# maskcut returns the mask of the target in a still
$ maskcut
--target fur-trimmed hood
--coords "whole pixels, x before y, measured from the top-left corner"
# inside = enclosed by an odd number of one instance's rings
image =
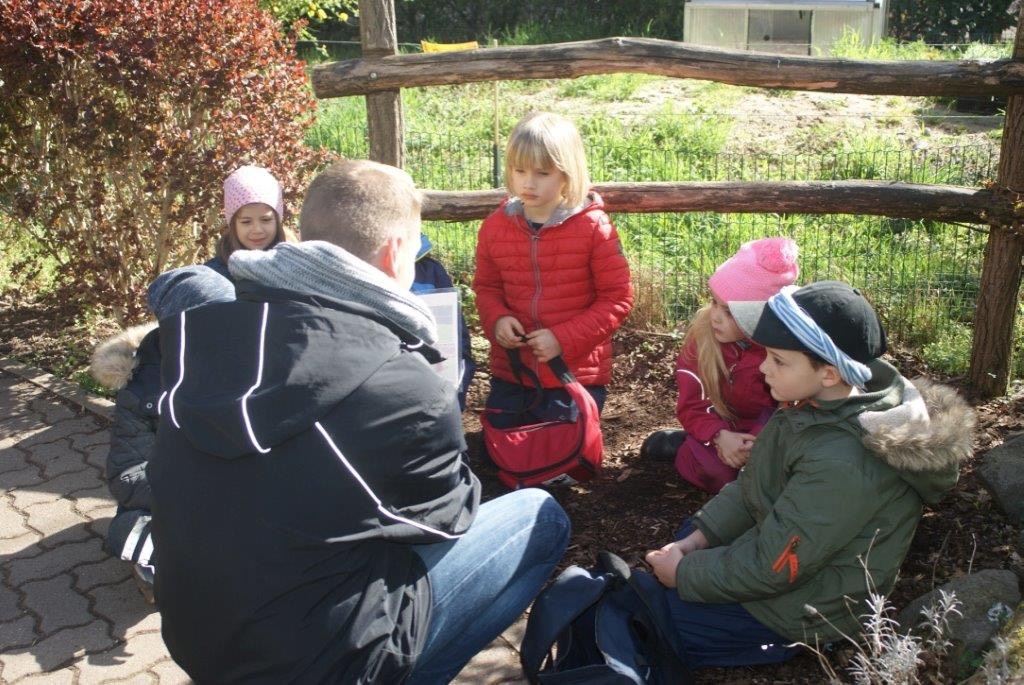
[[[150,332],[157,328],[157,322],[154,321],[131,327],[109,338],[97,346],[92,355],[89,371],[96,381],[110,390],[120,390],[128,381],[136,365],[135,353],[144,337]]]
[[[955,484],[960,464],[971,455],[976,416],[972,408],[951,388],[923,378],[907,380],[886,363],[885,368],[873,368],[880,384],[887,384],[889,397],[895,396],[895,402],[889,402],[890,408],[880,409],[869,407],[857,415],[856,420],[865,432],[862,439],[866,447],[900,473],[901,478],[913,487],[925,502],[935,503]]]
[[[957,466],[971,454],[973,435],[976,419],[973,409],[951,388],[923,378],[917,378],[911,381],[899,376],[903,389],[903,402],[893,409],[883,412],[865,412],[858,417],[861,424],[868,431],[864,439],[864,444],[898,470],[914,472],[939,470]]]
[[[150,311],[159,319],[178,315],[182,311],[206,304],[233,300],[235,296],[233,283],[216,269],[206,265],[193,265],[164,272],[148,287],[147,302]],[[91,375],[102,385],[112,390],[119,390],[127,384],[137,364],[136,352],[145,336],[158,326],[156,321],[132,327],[110,338],[99,345],[93,353],[90,368]]]

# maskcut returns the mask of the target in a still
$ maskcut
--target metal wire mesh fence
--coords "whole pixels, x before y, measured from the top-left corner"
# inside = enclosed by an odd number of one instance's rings
[[[613,216],[632,266],[637,301],[630,325],[663,330],[684,323],[705,300],[707,276],[744,241],[770,235],[788,235],[801,245],[801,282],[835,278],[861,287],[881,313],[892,340],[919,348],[929,347],[936,358],[951,357],[948,370],[960,370],[967,362],[986,237],[986,227],[857,215],[799,215],[686,213],[682,214],[619,214]],[[588,148],[588,161],[594,181],[779,180],[877,179],[978,186],[995,175],[998,151],[989,145],[906,150],[883,149],[815,155],[701,154],[664,147],[597,145]],[[490,141],[472,143],[436,135],[407,137],[407,168],[420,187],[447,190],[491,188],[500,183],[501,160]],[[471,282],[478,222],[429,222],[423,227],[435,244],[435,251],[459,283]],[[321,142],[350,157],[366,155],[365,132],[349,130],[344,138]],[[1016,354],[1014,377],[1024,377],[1023,355]],[[1024,333],[1017,329],[1016,352],[1021,350]]]

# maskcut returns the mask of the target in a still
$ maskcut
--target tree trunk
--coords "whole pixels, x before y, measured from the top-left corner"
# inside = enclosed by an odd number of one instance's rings
[[[969,374],[970,382],[982,397],[993,397],[1006,393],[1012,355],[1014,323],[1017,309],[1024,254],[1024,222],[1019,217],[1014,221],[996,221],[991,224],[980,286]],[[1018,203],[1024,202],[1024,95],[1015,95],[1008,98],[1001,149],[1001,153],[995,191],[1006,199]],[[1024,8],[1022,8],[1018,23],[1013,59],[1024,65]]]

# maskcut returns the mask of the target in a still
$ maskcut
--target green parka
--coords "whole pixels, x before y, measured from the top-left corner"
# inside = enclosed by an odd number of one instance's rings
[[[836,640],[839,630],[851,636],[860,632],[858,616],[865,613],[868,590],[865,565],[874,588],[886,594],[892,589],[922,513],[922,503],[934,504],[956,484],[959,463],[970,454],[974,412],[952,389],[919,379],[912,384],[888,364],[878,359],[869,365],[874,375],[865,393],[841,400],[793,406],[779,410],[761,432],[739,477],[695,514],[694,522],[709,540],[710,547],[684,556],[676,570],[678,594],[684,600],[714,603],[740,602],[760,622],[787,638],[812,644]]]

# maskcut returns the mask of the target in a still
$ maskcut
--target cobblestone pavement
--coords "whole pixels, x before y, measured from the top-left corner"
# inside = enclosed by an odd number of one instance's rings
[[[41,372],[6,360],[0,360],[0,571],[0,683],[189,683],[188,677],[169,657],[160,636],[160,615],[142,599],[126,563],[109,557],[102,549],[103,536],[115,509],[102,476],[107,449],[110,403]],[[455,683],[524,683],[514,645],[518,645],[524,623],[520,620],[466,666]]]

